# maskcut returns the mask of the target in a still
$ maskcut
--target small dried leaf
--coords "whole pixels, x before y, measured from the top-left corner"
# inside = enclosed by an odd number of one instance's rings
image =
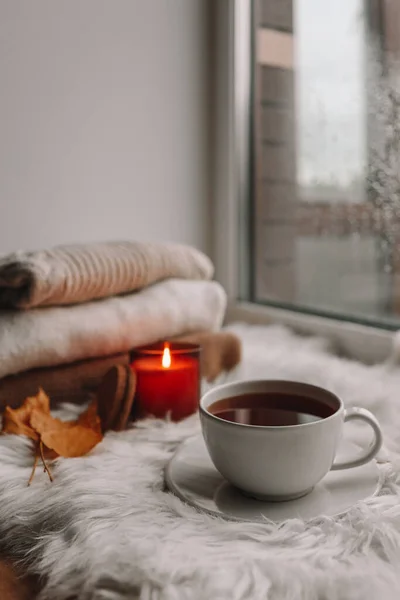
[[[55,430],[51,430],[46,432],[41,435],[41,440],[46,447],[52,449],[60,456],[68,458],[80,457],[91,451],[98,443],[102,441],[102,435],[88,428],[76,425],[74,427],[68,428],[62,432]]]
[[[33,440],[37,441],[39,438],[37,434],[29,425],[25,425],[25,423],[16,416],[14,410],[7,406],[4,411],[3,417],[2,432],[3,433],[19,435],[25,435]]]
[[[97,412],[96,403],[92,403],[88,408],[76,421],[65,422],[43,413],[36,409],[32,411],[30,422],[32,429],[39,434],[41,440],[46,448],[54,451],[57,455],[65,457],[77,457],[85,455],[102,440],[101,424]]]
[[[52,430],[59,431],[63,431],[69,427],[74,426],[75,422],[64,422],[59,419],[54,417],[50,414],[43,413],[39,410],[33,409],[30,416],[30,425],[33,430],[41,436],[47,431]]]
[[[36,396],[26,398],[22,406],[17,409],[13,409],[7,406],[5,409],[3,416],[2,432],[19,435],[24,435],[38,442],[39,436],[31,426],[30,422],[30,418],[33,410],[37,410],[44,414],[50,414],[50,402],[48,397],[41,388]]]
[[[36,442],[34,463],[33,468],[28,484],[31,484],[37,466],[39,453],[45,469],[51,481],[53,480],[49,467],[46,462],[46,458],[51,459],[61,456],[66,457],[79,457],[85,455],[103,439],[100,419],[97,413],[97,405],[96,401],[91,404],[85,412],[81,414],[77,420],[65,422],[51,416],[50,411],[50,401],[44,390],[40,389],[36,396],[26,398],[22,406],[17,409],[5,408],[3,419],[2,432],[7,433],[27,436]]]

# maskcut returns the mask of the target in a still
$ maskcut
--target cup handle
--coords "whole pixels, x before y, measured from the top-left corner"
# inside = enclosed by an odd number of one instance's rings
[[[370,461],[379,451],[382,445],[382,441],[383,441],[381,428],[375,416],[369,411],[363,408],[351,408],[345,409],[344,416],[344,422],[357,419],[367,422],[372,428],[374,432],[374,440],[361,456],[358,457],[351,460],[336,463],[335,461],[330,470],[335,470],[346,469],[360,466]]]

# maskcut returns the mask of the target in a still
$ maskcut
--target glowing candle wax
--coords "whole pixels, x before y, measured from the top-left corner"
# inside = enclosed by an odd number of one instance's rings
[[[199,361],[200,349],[197,345],[185,343],[164,342],[133,350],[131,366],[136,373],[137,381],[133,413],[134,418],[141,418],[148,416],[163,418],[169,415],[173,421],[178,421],[195,412],[198,408],[200,396],[200,365]]]

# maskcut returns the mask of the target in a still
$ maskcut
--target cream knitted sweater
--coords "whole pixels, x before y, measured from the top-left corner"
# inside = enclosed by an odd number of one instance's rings
[[[5,256],[0,259],[0,307],[25,309],[42,306],[51,306],[83,303],[91,300],[119,295],[141,289],[156,282],[170,278],[176,278],[194,280],[207,280],[213,277],[213,266],[210,260],[201,252],[191,247],[177,244],[165,244],[134,242],[110,242],[94,244],[59,246],[52,249],[34,252],[20,252]]]

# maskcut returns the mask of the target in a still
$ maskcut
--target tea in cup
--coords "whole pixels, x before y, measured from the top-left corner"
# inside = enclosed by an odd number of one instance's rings
[[[318,482],[332,469],[345,469],[357,467],[373,459],[382,446],[382,434],[379,424],[373,414],[362,408],[345,408],[341,399],[330,391],[307,383],[273,380],[258,380],[225,384],[208,391],[202,398],[200,404],[200,417],[203,434],[208,451],[216,468],[228,481],[246,494],[259,499],[270,501],[283,501],[297,498],[309,493]],[[365,421],[373,428],[374,438],[372,444],[358,455],[345,462],[334,462],[341,438],[344,423],[354,419]]]

